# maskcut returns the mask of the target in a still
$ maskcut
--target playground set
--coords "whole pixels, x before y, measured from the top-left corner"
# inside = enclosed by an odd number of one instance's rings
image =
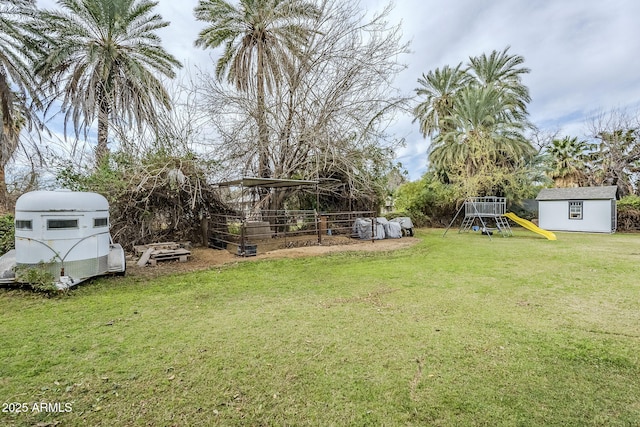
[[[467,198],[461,206],[443,234],[444,237],[464,209],[464,217],[460,226],[459,233],[472,231],[481,231],[491,239],[494,230],[505,238],[513,235],[508,219],[524,228],[540,235],[550,240],[557,240],[554,233],[540,228],[530,221],[521,218],[512,212],[506,212],[506,198],[489,196],[491,197],[477,197]]]

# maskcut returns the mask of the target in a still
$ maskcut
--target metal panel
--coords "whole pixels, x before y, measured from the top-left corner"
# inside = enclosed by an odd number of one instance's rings
[[[318,181],[306,180],[280,179],[270,178],[247,177],[239,179],[215,184],[219,187],[239,186],[246,187],[263,187],[267,188],[292,187],[306,185],[314,185],[318,184]]]
[[[36,263],[31,264],[21,263],[15,264],[19,268],[40,268],[52,274],[55,280],[59,280],[62,269],[64,266],[64,275],[72,277],[75,280],[80,280],[89,278],[95,276],[105,274],[108,272],[108,256],[101,256],[103,257],[81,260],[64,262]]]

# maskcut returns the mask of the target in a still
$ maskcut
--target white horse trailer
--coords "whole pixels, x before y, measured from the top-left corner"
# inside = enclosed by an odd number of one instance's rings
[[[97,193],[58,190],[54,191],[35,191],[24,194],[16,201],[15,218],[15,269],[32,268],[42,268],[52,274],[59,288],[68,288],[92,277],[111,273],[124,274],[126,267],[124,252],[120,245],[113,243],[109,230],[109,207],[107,199]],[[16,282],[21,282],[19,275],[14,277]]]

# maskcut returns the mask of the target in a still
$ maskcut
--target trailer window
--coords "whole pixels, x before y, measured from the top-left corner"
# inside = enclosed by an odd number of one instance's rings
[[[108,219],[106,218],[94,218],[94,227],[106,227],[108,224]]]
[[[21,230],[32,230],[32,221],[30,220],[16,220],[15,223],[15,228]]]
[[[583,217],[583,202],[581,201],[570,201],[569,204],[569,219],[581,220]]]
[[[51,230],[72,229],[78,229],[78,219],[48,219],[47,222],[47,229]]]

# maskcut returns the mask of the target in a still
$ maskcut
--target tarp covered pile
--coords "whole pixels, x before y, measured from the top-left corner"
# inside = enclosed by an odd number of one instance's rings
[[[353,235],[362,240],[377,240],[386,238],[391,239],[400,238],[404,235],[413,235],[413,225],[410,218],[404,217],[395,218],[390,221],[383,217],[378,217],[372,226],[372,218],[357,218],[353,225]]]

